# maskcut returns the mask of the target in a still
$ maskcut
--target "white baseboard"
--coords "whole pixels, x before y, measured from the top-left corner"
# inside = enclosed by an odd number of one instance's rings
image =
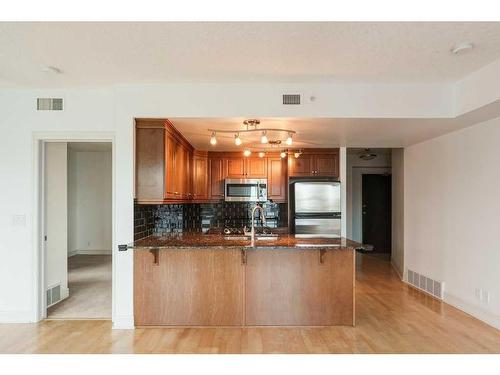
[[[85,249],[87,250],[76,250],[75,256],[76,254],[81,255],[111,255],[112,253],[113,252],[109,249],[105,250]]]
[[[500,330],[500,316],[492,313],[481,308],[473,305],[465,301],[460,298],[445,292],[444,295],[444,302],[474,317],[495,328]]]
[[[77,251],[76,250],[74,251],[69,251],[68,254],[68,258],[73,256],[77,255]]]
[[[0,311],[0,323],[32,323],[33,321],[33,313],[30,311]]]
[[[128,316],[130,315],[123,315],[121,316],[113,316],[112,319],[112,329],[135,329],[134,319],[134,315]]]

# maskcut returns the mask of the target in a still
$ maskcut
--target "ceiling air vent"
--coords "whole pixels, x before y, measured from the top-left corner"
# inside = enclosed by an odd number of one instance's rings
[[[37,110],[47,110],[58,111],[63,110],[63,99],[61,98],[37,98]]]
[[[300,94],[283,94],[283,105],[300,105],[301,101],[301,97]]]

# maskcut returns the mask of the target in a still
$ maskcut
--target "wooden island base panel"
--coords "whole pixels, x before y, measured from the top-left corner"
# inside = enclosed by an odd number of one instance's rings
[[[355,259],[353,246],[322,249],[294,247],[280,248],[270,245],[254,248],[234,245],[222,247],[210,246],[185,246],[165,245],[158,247],[136,245],[134,252],[134,313],[136,326],[315,326],[354,325],[354,265]],[[205,241],[208,235],[200,235]]]

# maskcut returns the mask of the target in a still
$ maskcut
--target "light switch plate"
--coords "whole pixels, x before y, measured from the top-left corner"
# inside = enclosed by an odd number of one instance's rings
[[[26,226],[26,215],[13,215],[12,218],[12,225],[15,226]]]

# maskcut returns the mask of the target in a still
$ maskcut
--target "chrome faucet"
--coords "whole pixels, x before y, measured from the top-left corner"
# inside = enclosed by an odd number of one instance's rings
[[[252,209],[251,218],[251,229],[250,233],[251,239],[251,247],[255,246],[255,212],[258,208],[260,211],[260,216],[262,223],[263,227],[264,226],[266,225],[266,221],[264,213],[263,207],[259,205],[257,205]]]

